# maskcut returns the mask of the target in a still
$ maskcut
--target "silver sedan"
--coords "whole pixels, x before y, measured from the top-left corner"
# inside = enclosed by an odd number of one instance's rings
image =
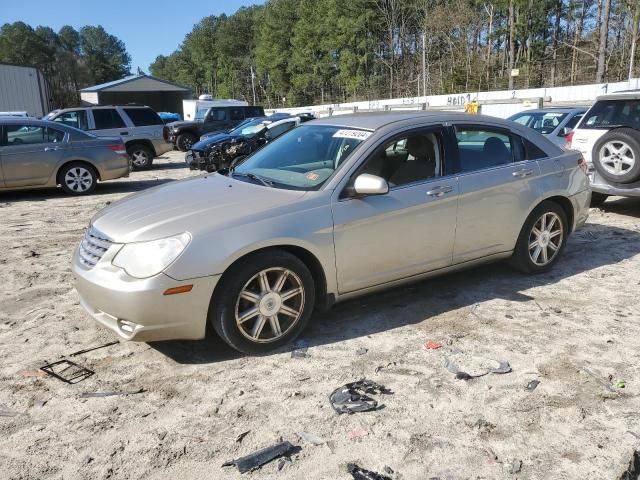
[[[313,311],[348,298],[486,262],[507,259],[517,268],[528,273],[546,272],[558,261],[570,233],[587,221],[590,194],[584,161],[578,153],[560,149],[535,131],[515,123],[487,117],[448,113],[416,113],[357,114],[311,121],[287,133],[254,154],[236,168],[166,185],[129,197],[102,210],[93,219],[72,260],[81,304],[94,318],[126,340],[199,339],[205,336],[207,322],[231,346],[247,354],[270,351],[294,339],[307,326]]]

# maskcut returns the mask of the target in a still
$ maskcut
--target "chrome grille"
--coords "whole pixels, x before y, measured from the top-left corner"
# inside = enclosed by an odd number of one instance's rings
[[[104,254],[113,243],[110,239],[92,226],[90,226],[86,232],[79,246],[79,260],[85,265],[89,267],[94,267]]]

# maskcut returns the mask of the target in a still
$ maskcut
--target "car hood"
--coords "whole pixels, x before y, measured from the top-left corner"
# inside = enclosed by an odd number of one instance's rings
[[[94,227],[117,243],[124,243],[153,240],[178,234],[186,231],[195,235],[200,231],[221,230],[229,225],[252,222],[258,219],[264,219],[269,212],[295,201],[305,195],[305,191],[287,190],[268,187],[229,178],[223,175],[214,173],[155,187],[113,203],[96,214],[91,222]]]
[[[196,126],[201,123],[203,122],[201,121],[176,121],[168,124],[167,125],[168,128],[173,129],[179,129],[183,127],[189,127]]]
[[[204,150],[214,145],[235,139],[240,138],[240,135],[232,135],[225,133],[220,133],[203,138],[192,146],[192,150]]]

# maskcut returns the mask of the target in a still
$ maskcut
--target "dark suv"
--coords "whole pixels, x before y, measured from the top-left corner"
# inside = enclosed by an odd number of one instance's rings
[[[196,111],[195,121],[181,121],[168,124],[169,130],[169,141],[175,144],[178,149],[183,152],[189,150],[194,143],[204,134],[212,132],[225,131],[232,129],[247,118],[258,117],[264,116],[264,111],[263,107],[257,106],[221,106],[219,107],[212,107]]]

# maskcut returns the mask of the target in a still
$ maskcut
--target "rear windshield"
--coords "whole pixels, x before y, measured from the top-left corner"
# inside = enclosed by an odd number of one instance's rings
[[[124,108],[124,110],[127,115],[131,120],[135,126],[143,126],[158,125],[162,125],[163,123],[160,117],[157,113],[152,110],[148,108]]]
[[[625,126],[633,128],[640,129],[640,99],[632,99],[628,100],[608,100],[598,101],[588,112],[581,123],[579,128],[596,129],[600,128],[605,129],[614,127]]]

